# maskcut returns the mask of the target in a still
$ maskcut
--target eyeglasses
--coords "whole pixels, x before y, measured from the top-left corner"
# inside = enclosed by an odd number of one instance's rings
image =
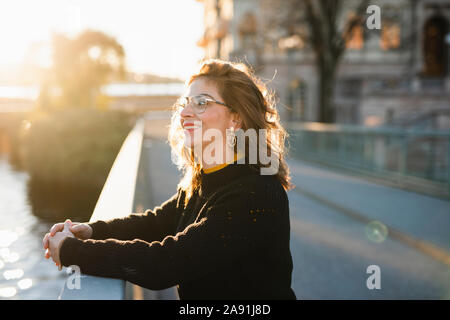
[[[185,97],[180,97],[177,101],[175,105],[176,108],[180,110],[184,109],[187,105],[191,104],[195,113],[198,114],[204,113],[208,104],[212,103],[216,103],[227,107],[224,103],[205,96],[195,96],[191,97],[187,96],[183,96]]]

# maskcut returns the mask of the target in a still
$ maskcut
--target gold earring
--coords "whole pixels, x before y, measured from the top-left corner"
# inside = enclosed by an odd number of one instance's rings
[[[233,148],[236,144],[237,139],[234,127],[232,127],[227,129],[226,130],[226,137],[227,145],[231,148]]]

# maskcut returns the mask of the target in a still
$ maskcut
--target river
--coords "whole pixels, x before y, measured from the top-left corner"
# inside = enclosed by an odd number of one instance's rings
[[[36,217],[32,214],[27,195],[27,183],[28,177],[27,173],[14,171],[6,157],[0,154],[0,299],[26,300],[43,299],[48,300],[57,299],[67,277],[65,270],[59,272],[51,259],[47,260],[44,257],[44,251],[42,247],[42,239],[53,223],[45,222]]]

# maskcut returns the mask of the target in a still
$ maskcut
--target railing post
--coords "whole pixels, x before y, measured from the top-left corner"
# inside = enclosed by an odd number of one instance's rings
[[[450,138],[448,137],[446,138],[447,142],[447,163],[446,167],[447,171],[447,195],[450,196]]]
[[[405,175],[407,170],[407,156],[408,142],[408,138],[407,134],[401,136],[400,156],[399,157],[399,172],[403,175]]]
[[[342,163],[345,161],[346,153],[346,149],[345,151],[346,145],[346,134],[345,132],[341,132],[339,135],[339,154],[338,158],[340,163]]]
[[[429,141],[430,145],[429,152],[429,157],[428,166],[429,166],[427,174],[427,178],[431,179],[431,180],[435,179],[436,174],[435,173],[436,145],[436,139],[433,137],[431,137]]]
[[[317,133],[318,139],[318,155],[321,159],[324,155],[324,137],[325,133],[323,132],[319,132]]]

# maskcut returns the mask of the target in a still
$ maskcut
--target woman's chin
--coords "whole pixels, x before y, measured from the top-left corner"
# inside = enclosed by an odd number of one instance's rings
[[[188,130],[184,130],[184,143],[185,147],[190,148],[194,148],[194,147],[202,144],[202,133],[201,129],[197,129],[193,130],[192,129]]]
[[[189,142],[185,140],[184,142],[184,146],[185,148],[189,148],[190,149],[194,147],[194,144],[191,142]]]
[[[187,148],[193,148],[200,143],[195,140],[190,134],[185,134],[184,141],[184,146]]]

